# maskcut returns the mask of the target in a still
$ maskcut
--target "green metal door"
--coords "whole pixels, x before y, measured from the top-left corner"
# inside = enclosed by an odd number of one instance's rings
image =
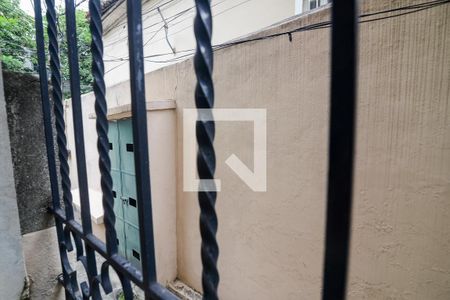
[[[136,186],[134,159],[134,150],[131,119],[115,121],[110,122],[109,132],[111,167],[111,173],[113,180],[113,192],[115,199],[114,211],[116,215],[116,227],[119,249],[120,254],[127,258],[133,265],[139,268],[141,267],[141,256],[139,238],[138,207],[137,203]]]
[[[121,199],[122,193],[122,187],[120,165],[119,138],[118,122],[110,122],[109,127],[109,144],[110,148],[111,170],[111,174],[113,181],[114,210],[116,216],[116,220],[115,227],[117,234],[117,240],[119,251],[119,253],[125,256],[125,238],[124,223],[123,204]]]

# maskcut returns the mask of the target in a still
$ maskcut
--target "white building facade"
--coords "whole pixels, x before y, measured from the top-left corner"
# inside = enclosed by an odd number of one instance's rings
[[[147,73],[189,57],[194,53],[195,45],[195,39],[193,31],[193,19],[196,13],[194,0],[144,0],[143,7],[143,34],[145,65],[145,72]],[[255,32],[300,13],[305,12],[330,2],[327,0],[212,0],[213,22],[213,45],[219,45],[229,41]],[[104,30],[105,76],[107,87],[129,79],[128,50],[126,10],[125,1],[119,0],[109,9],[105,13],[103,19]]]

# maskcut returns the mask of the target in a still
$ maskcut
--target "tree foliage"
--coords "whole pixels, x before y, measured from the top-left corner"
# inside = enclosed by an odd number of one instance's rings
[[[92,90],[92,77],[91,70],[92,60],[90,48],[91,41],[91,37],[89,25],[89,20],[86,12],[81,10],[76,10],[76,17],[78,45],[79,69],[80,77],[81,91],[83,94]],[[66,84],[70,79],[69,72],[68,54],[67,50],[68,48],[65,28],[66,20],[63,10],[60,9],[59,25],[60,31],[60,35],[61,69],[63,80]]]
[[[35,58],[34,21],[32,17],[28,15],[19,8],[19,0],[0,0],[0,38],[1,58],[4,69],[22,72],[27,72],[32,71],[33,63],[35,63]]]
[[[0,42],[2,66],[6,70],[18,72],[35,72],[37,64],[34,19],[19,8],[19,0],[0,0]],[[89,26],[89,20],[87,12],[80,10],[76,10],[76,17],[78,44],[79,69],[80,75],[81,93],[92,91],[91,56],[90,48],[91,36]],[[64,10],[60,8],[57,13],[58,17],[58,36],[60,48],[61,73],[63,81],[63,89],[66,97],[70,97],[68,90],[68,83],[70,78],[69,71],[67,44],[65,25],[66,21]],[[46,30],[44,30],[46,41],[47,37]],[[47,53],[47,59],[49,59],[48,52]]]

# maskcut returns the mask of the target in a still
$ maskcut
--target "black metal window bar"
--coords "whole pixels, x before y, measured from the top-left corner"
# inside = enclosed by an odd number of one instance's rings
[[[111,267],[117,274],[121,283],[125,299],[133,299],[132,282],[144,291],[145,299],[178,299],[173,294],[157,283],[154,245],[148,151],[142,33],[142,5],[140,0],[127,0],[127,12],[133,133],[137,191],[142,259],[142,273],[118,253],[114,223],[112,180],[110,170],[107,111],[105,93],[101,9],[100,0],[89,0],[92,61],[93,84],[95,96],[96,125],[98,137],[99,167],[101,172],[106,244],[92,234],[84,144],[74,0],[65,0],[66,28],[69,53],[70,88],[71,92],[81,210],[81,224],[74,220],[64,120],[55,0],[45,0],[50,60],[53,105],[60,167],[58,173],[56,164],[52,128],[51,108],[47,78],[43,21],[41,13],[41,0],[35,0],[35,22],[44,127],[52,195],[52,211],[55,219],[66,299],[101,299],[101,288],[106,295],[113,292],[109,274]],[[355,0],[335,0],[332,7],[331,104],[330,125],[326,241],[322,299],[345,299],[348,258],[349,253],[355,125],[356,55],[357,36]],[[212,109],[214,105],[214,90],[212,76],[213,65],[212,32],[212,18],[210,0],[196,0],[196,14],[194,27],[197,49],[194,58],[194,64],[197,81],[195,100],[197,109]],[[202,282],[204,299],[218,299],[217,291],[219,280],[217,265],[219,249],[216,239],[218,221],[215,210],[216,192],[199,192],[198,197],[201,210],[200,227],[202,240],[201,255],[203,267]],[[198,146],[197,168],[200,179],[213,179],[215,170],[215,155],[214,148],[215,122],[198,119],[196,127],[196,133]],[[74,251],[86,272],[88,280],[79,283],[76,272],[69,263],[68,252]],[[98,252],[105,260],[98,271],[95,257]],[[61,181],[62,196],[58,184],[58,174]],[[64,205],[60,204],[60,195]]]

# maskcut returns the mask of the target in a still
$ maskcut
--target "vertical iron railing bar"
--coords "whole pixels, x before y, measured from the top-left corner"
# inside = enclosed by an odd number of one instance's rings
[[[75,11],[75,7],[74,0],[65,0],[66,30],[68,50],[70,81],[70,87],[72,102],[72,107],[76,157],[79,190],[80,194],[81,218],[84,236],[92,235],[92,229],[87,176],[83,125],[81,99],[79,69],[76,26]],[[95,251],[85,242],[87,272],[89,283],[89,292],[83,288],[83,297],[91,296],[94,300],[101,299],[99,288],[97,284],[94,284],[94,280],[97,276],[97,271]]]
[[[200,210],[200,228],[202,240],[201,251],[201,255],[203,266],[202,278],[203,292],[203,299],[209,300],[218,299],[217,291],[219,280],[219,276],[217,265],[219,250],[216,238],[218,223],[215,207],[217,195],[213,182],[216,165],[215,153],[213,144],[215,133],[215,122],[213,120],[212,110],[214,106],[214,88],[212,76],[213,68],[213,51],[211,43],[212,33],[212,18],[210,0],[196,0],[196,16],[194,22],[194,31],[196,39],[196,53],[194,57],[194,65],[197,81],[195,92],[196,108],[200,109],[196,125],[196,134],[198,146],[197,163],[198,176],[202,180],[209,180],[213,188],[206,192],[201,186],[198,195]],[[201,114],[207,114],[207,121],[203,120]]]
[[[58,49],[55,6],[54,0],[46,0],[47,9],[50,61],[52,74],[53,94],[55,101],[55,116],[61,160],[67,168],[61,166],[61,176],[63,183],[65,211],[61,208],[51,122],[51,116],[45,60],[43,28],[40,2],[36,2],[36,37],[38,53],[42,100],[46,140],[53,204],[51,210],[55,217],[64,283],[66,299],[79,299],[76,274],[71,268],[66,253],[68,246],[64,244],[72,231],[74,238],[83,240],[87,256],[78,256],[86,270],[89,284],[81,283],[83,299],[101,299],[99,284],[103,280],[97,273],[95,254],[97,252],[106,259],[107,263],[126,280],[130,280],[145,291],[146,299],[174,300],[179,299],[156,281],[156,268],[154,257],[153,224],[151,220],[151,197],[149,183],[141,191],[141,202],[144,212],[140,214],[140,226],[146,231],[141,236],[141,243],[147,247],[142,249],[146,256],[152,258],[147,261],[146,277],[126,259],[117,254],[117,250],[112,249],[92,234],[84,144],[80,86],[75,17],[75,8],[73,0],[66,0],[66,27],[68,47],[70,79],[78,173],[80,192],[82,225],[74,220],[70,187],[69,168],[67,162],[67,153],[62,98],[60,65]],[[143,87],[143,72],[142,31],[133,37],[140,36],[140,42],[134,45],[140,52],[133,61],[135,66],[132,70],[136,71],[134,78],[134,96],[133,115],[137,116],[137,120],[133,125],[135,146],[135,151],[139,153],[136,168],[140,173],[141,182],[137,181],[139,186],[144,186],[142,182],[150,182],[149,173],[146,115],[138,112],[145,111],[145,91]],[[93,37],[92,53],[93,57],[94,88],[96,93],[98,123],[106,120],[106,109],[105,88],[103,79],[104,71],[102,57],[101,33],[100,8],[99,0],[91,0],[90,7],[92,21],[91,26]],[[106,128],[102,122],[99,135],[100,151],[100,162],[100,166],[110,177],[110,168],[109,153],[104,151],[104,143],[108,141]],[[106,192],[112,189],[107,182],[102,182],[102,186]],[[134,17],[140,10],[140,3],[138,10],[132,2]],[[141,20],[130,21],[140,29]],[[145,124],[143,131],[137,124]],[[139,166],[143,161],[147,168]],[[101,177],[105,177],[104,171]]]
[[[148,140],[145,95],[144,61],[143,54],[142,19],[142,5],[141,1],[127,0],[127,13],[130,66],[130,79],[133,135],[135,167],[139,222],[139,228],[141,251],[142,255],[141,259],[142,265],[143,280],[146,287],[144,290],[146,299],[150,299],[149,287],[151,283],[156,281],[156,271],[152,209],[149,163]]]
[[[54,104],[55,124],[57,135],[58,153],[59,157],[60,169],[61,183],[63,194],[63,201],[66,214],[66,218],[70,219],[74,218],[71,189],[71,182],[69,174],[70,171],[68,161],[68,157],[67,142],[65,132],[65,126],[63,100],[61,81],[61,77],[59,53],[58,36],[57,19],[54,0],[46,0],[47,12],[46,16],[47,20],[47,29],[49,42],[50,64],[53,99]]]
[[[108,126],[107,113],[107,105],[105,93],[104,68],[103,57],[103,43],[102,39],[103,31],[101,15],[102,10],[100,0],[89,0],[90,24],[90,29],[92,37],[91,45],[92,61],[92,72],[94,80],[93,86],[95,97],[96,125],[97,133],[98,137],[97,144],[99,155],[99,166],[101,174],[101,186],[103,194],[102,201],[104,212],[104,221],[105,227],[106,245],[109,256],[116,254],[118,250],[117,243],[117,236],[115,226],[114,200],[112,191],[113,187],[113,181],[111,175],[111,162],[109,154]]]
[[[40,82],[40,87],[44,128],[49,174],[53,209],[60,209],[60,197],[59,193],[57,172],[55,154],[53,136],[52,121],[47,78],[44,38],[42,17],[41,0],[34,0],[36,37],[36,41]],[[55,216],[55,225],[57,233],[58,248],[63,243],[64,237],[62,222]],[[60,260],[63,273],[63,277],[64,285],[67,286],[68,282],[68,276],[64,269],[64,261],[60,253]],[[66,300],[70,298],[69,290],[65,289]]]
[[[331,72],[329,148],[329,165],[328,176],[326,234],[322,299],[345,299],[349,258],[351,219],[354,154],[356,115],[356,81],[357,51],[357,28],[356,17],[357,9],[356,0],[334,0],[332,6],[331,60]]]

